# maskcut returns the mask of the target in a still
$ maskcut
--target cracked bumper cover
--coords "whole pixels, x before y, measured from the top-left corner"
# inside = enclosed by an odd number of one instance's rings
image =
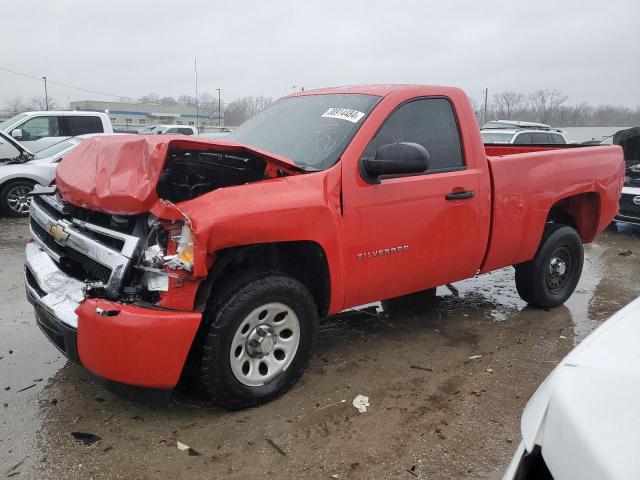
[[[100,299],[84,298],[83,283],[65,274],[49,256],[36,243],[29,243],[26,248],[25,283],[28,299],[34,306],[38,325],[45,334],[66,357],[81,365],[95,375],[108,381],[131,386],[159,389],[172,389],[177,383],[201,320],[201,313],[147,308]]]

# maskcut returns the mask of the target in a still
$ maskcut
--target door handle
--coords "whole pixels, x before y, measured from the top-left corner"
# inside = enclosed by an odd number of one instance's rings
[[[460,192],[456,192],[445,195],[445,199],[448,200],[461,200],[473,198],[475,196],[475,192],[473,191],[464,191]]]

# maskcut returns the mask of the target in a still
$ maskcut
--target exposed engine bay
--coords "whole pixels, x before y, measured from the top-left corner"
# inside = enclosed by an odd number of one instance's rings
[[[288,174],[278,168],[275,172],[267,171],[267,164],[265,160],[249,154],[216,151],[182,150],[169,152],[157,186],[158,197],[176,203],[192,199],[221,187],[236,186]]]

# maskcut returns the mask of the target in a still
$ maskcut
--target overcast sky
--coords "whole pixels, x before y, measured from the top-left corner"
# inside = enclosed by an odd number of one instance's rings
[[[369,83],[409,83],[453,85],[463,87],[469,95],[479,101],[486,86],[490,94],[511,89],[525,93],[542,88],[558,88],[570,97],[569,103],[613,104],[634,107],[640,105],[640,26],[640,4],[637,0],[475,1],[351,1],[347,0],[287,1],[227,1],[147,0],[123,1],[19,0],[4,5],[0,21],[3,43],[0,67],[91,90],[136,98],[150,92],[173,96],[194,93],[194,56],[198,61],[200,93],[221,88],[224,102],[245,95],[283,96],[293,91],[292,85],[303,85],[306,89],[335,85]],[[42,82],[0,71],[0,109],[10,98],[43,95]],[[64,107],[69,99],[116,100],[112,97],[82,92],[49,84],[49,95]]]

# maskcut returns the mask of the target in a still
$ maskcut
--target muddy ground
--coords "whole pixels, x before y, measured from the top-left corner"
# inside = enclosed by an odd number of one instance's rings
[[[575,294],[565,306],[548,312],[528,308],[516,294],[511,267],[439,289],[436,305],[418,314],[388,314],[375,306],[341,314],[323,323],[317,353],[299,384],[282,398],[260,407],[234,413],[201,404],[198,398],[184,393],[166,407],[153,408],[132,403],[107,392],[80,368],[66,363],[35,326],[31,307],[25,299],[22,283],[23,246],[27,235],[26,221],[0,219],[0,286],[0,477],[26,478],[95,479],[329,478],[350,479],[420,478],[424,479],[499,478],[519,441],[519,419],[525,403],[540,382],[575,344],[621,307],[640,294],[640,234],[610,229],[586,248],[585,272]],[[358,393],[370,397],[370,408],[361,414],[350,404]],[[88,446],[74,440],[71,432],[89,432],[101,438]],[[192,447],[194,456],[176,448],[177,440]]]

